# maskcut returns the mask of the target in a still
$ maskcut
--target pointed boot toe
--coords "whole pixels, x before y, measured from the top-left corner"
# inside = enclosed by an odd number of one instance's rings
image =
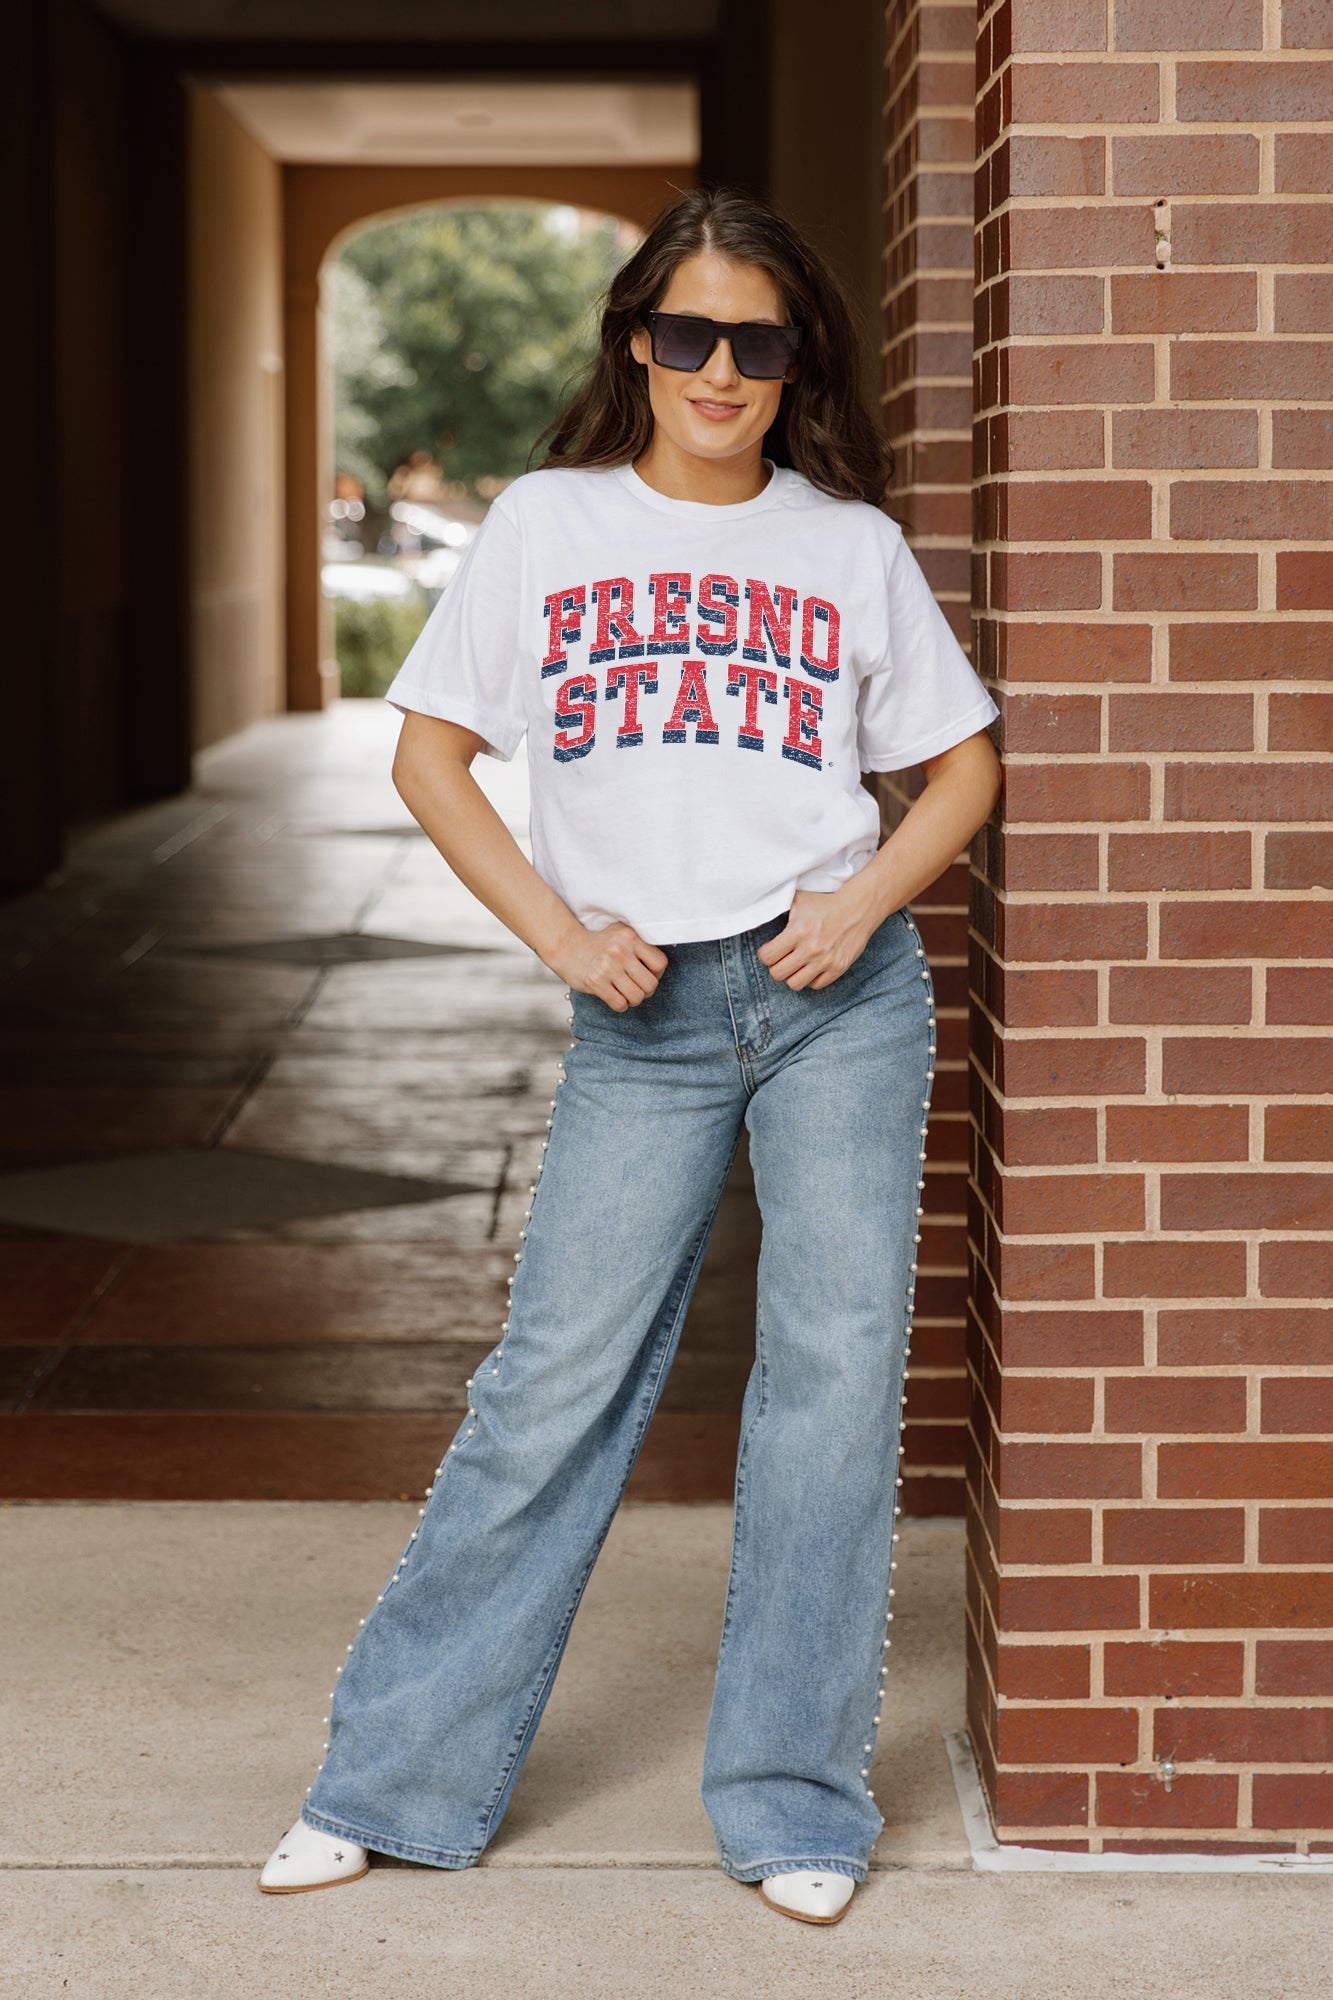
[[[291,1893],[328,1887],[358,1879],[369,1871],[368,1851],[355,1843],[326,1834],[298,1819],[269,1858],[260,1876],[258,1886],[264,1893]]]
[[[853,1877],[817,1870],[783,1872],[763,1879],[760,1885],[762,1899],[768,1906],[800,1921],[824,1924],[838,1922],[845,1913],[857,1885]]]

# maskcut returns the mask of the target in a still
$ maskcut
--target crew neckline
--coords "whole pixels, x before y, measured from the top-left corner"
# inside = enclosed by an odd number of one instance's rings
[[[731,520],[764,510],[785,500],[792,477],[791,470],[766,457],[762,461],[770,470],[768,482],[760,493],[745,501],[719,504],[679,499],[660,492],[645,481],[628,460],[614,467],[615,474],[630,492],[643,502],[661,511],[681,517],[703,520]]]

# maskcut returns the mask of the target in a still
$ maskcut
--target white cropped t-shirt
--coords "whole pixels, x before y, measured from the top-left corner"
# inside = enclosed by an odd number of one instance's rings
[[[758,497],[726,506],[672,499],[650,486],[629,466],[541,469],[519,476],[496,499],[387,692],[393,706],[460,723],[483,737],[484,752],[507,761],[528,737],[533,867],[590,930],[624,920],[652,945],[731,936],[789,908],[796,889],[833,890],[872,858],[879,841],[879,810],[860,773],[905,769],[983,729],[998,712],[957,641],[898,525],[874,505],[826,495],[793,469],[766,460],[768,483]]]

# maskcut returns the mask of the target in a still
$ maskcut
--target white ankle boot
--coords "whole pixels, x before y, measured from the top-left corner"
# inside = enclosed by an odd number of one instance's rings
[[[314,1829],[298,1818],[268,1860],[259,1879],[259,1888],[266,1893],[289,1893],[320,1888],[358,1879],[369,1871],[368,1851],[361,1846]]]
[[[816,1870],[801,1870],[776,1874],[761,1880],[761,1897],[768,1905],[802,1921],[832,1924],[840,1919],[850,1902],[857,1882],[850,1876]]]

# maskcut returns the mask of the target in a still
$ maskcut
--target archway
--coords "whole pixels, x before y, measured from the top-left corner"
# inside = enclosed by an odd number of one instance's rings
[[[287,375],[286,434],[286,704],[289,709],[322,709],[339,691],[329,621],[318,581],[322,506],[331,483],[330,447],[331,423],[320,334],[320,274],[333,250],[358,227],[379,216],[428,206],[508,200],[540,202],[600,211],[645,228],[675,188],[691,184],[688,170],[674,168],[671,184],[661,169],[628,167],[344,167],[312,165],[284,169],[284,304]]]
[[[357,224],[336,238],[321,269],[319,331],[329,475],[322,493],[321,585],[326,612],[332,604],[334,644],[325,635],[321,658],[337,657],[342,695],[382,695],[498,492],[530,466],[534,447],[593,353],[606,287],[643,236],[638,225],[600,210],[503,198],[411,205]]]

